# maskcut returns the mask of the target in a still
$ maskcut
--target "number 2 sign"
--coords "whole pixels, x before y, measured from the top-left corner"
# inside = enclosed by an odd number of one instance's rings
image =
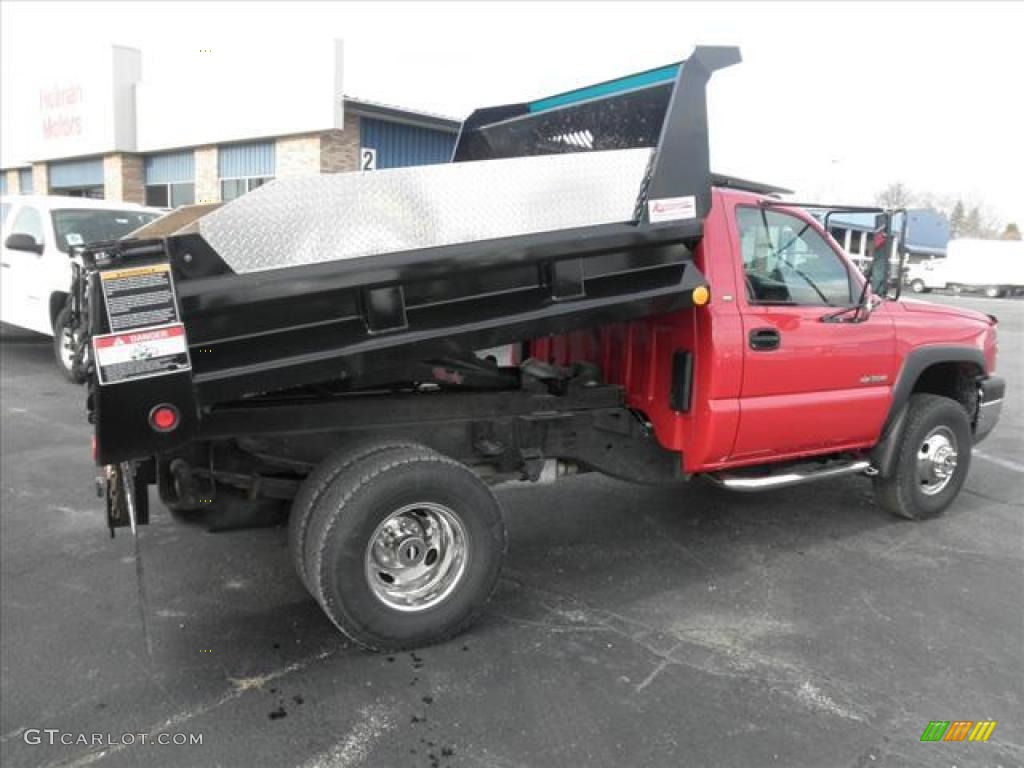
[[[361,171],[368,171],[375,170],[377,166],[377,154],[376,149],[364,147],[360,147],[360,165],[359,167]]]

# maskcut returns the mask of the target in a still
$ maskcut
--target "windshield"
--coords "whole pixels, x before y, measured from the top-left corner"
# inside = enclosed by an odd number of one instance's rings
[[[159,217],[162,214],[146,211],[130,211],[86,209],[54,210],[52,214],[57,247],[63,252],[67,253],[70,246],[86,245],[91,243],[118,239]]]

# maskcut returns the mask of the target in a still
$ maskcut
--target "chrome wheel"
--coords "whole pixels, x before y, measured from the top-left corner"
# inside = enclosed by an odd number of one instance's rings
[[[952,431],[944,426],[938,426],[929,432],[922,442],[917,455],[917,474],[920,490],[926,495],[935,495],[944,490],[953,478],[957,465],[957,441]]]
[[[466,570],[469,549],[467,532],[458,515],[448,507],[430,502],[405,505],[392,513],[377,527],[368,544],[365,559],[365,571],[368,583],[374,595],[390,608],[401,611],[421,611],[436,605],[445,599],[460,582]]]

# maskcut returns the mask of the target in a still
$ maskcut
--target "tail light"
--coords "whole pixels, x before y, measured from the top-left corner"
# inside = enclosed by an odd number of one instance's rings
[[[180,415],[178,409],[172,405],[168,404],[162,404],[156,406],[150,411],[149,418],[150,425],[154,431],[164,433],[172,431],[177,428],[180,420]]]

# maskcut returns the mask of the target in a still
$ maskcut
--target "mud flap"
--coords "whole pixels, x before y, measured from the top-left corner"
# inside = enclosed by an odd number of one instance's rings
[[[134,558],[137,580],[141,628],[148,656],[152,660],[153,652],[147,617],[149,606],[145,588],[138,527],[149,523],[148,486],[154,481],[155,461],[149,460],[140,462],[127,462],[104,466],[100,480],[104,489],[108,526],[113,539],[115,528],[130,526],[134,545]]]
[[[126,462],[118,464],[104,466],[103,471],[103,487],[108,527],[113,538],[115,528],[132,527],[148,524],[149,520],[148,487],[148,479],[146,469],[137,462]]]

